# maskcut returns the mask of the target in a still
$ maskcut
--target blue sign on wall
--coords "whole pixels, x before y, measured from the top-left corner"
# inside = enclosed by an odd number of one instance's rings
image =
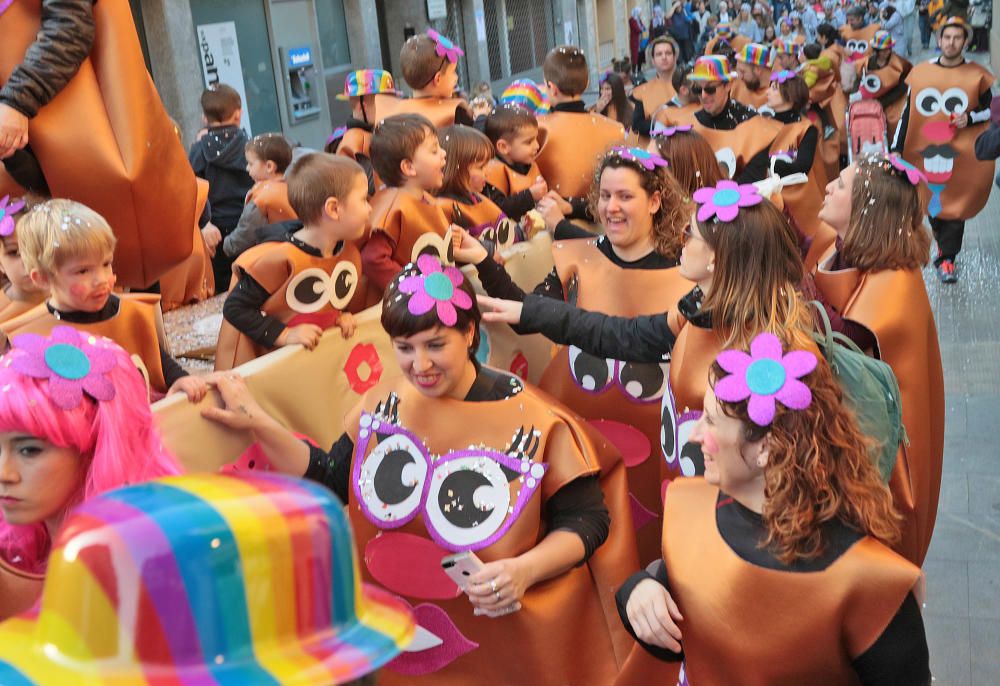
[[[312,65],[311,49],[307,46],[288,49],[288,62],[290,67],[300,67]]]

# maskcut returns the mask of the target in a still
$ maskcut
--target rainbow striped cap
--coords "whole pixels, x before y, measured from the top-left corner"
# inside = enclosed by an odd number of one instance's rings
[[[799,44],[792,40],[778,38],[773,41],[771,49],[774,54],[781,54],[798,55],[801,49]]]
[[[519,106],[537,115],[547,113],[550,109],[550,104],[546,95],[534,80],[528,79],[520,79],[512,82],[502,93],[498,101],[498,105],[514,105]]]
[[[352,97],[374,94],[397,94],[392,75],[387,71],[380,69],[367,69],[350,72],[345,78],[344,92],[335,97],[340,100],[346,100]]]
[[[727,40],[731,40],[735,36],[735,32],[733,28],[730,24],[719,24],[716,29],[715,33],[715,37]]]
[[[895,46],[895,41],[889,32],[884,30],[879,30],[874,33],[870,46],[874,50],[890,49]]]
[[[399,600],[360,584],[350,529],[341,504],[323,486],[272,474],[239,475],[209,474],[171,477],[108,492],[85,502],[68,516],[52,548],[40,607],[0,625],[0,684],[23,686],[70,684],[134,686],[153,684],[288,684],[320,686],[357,679],[394,658],[416,632],[412,616]]]
[[[692,81],[719,82],[731,82],[736,76],[729,71],[729,63],[725,56],[718,55],[711,55],[707,56],[698,57],[688,79]]]
[[[761,44],[755,43],[751,43],[744,46],[740,51],[736,53],[735,59],[740,62],[765,67],[770,67],[770,53],[767,47]]]

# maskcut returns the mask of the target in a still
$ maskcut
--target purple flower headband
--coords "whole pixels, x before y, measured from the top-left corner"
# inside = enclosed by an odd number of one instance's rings
[[[12,353],[9,358],[9,363],[15,371],[32,378],[47,379],[49,383],[49,396],[56,405],[64,410],[72,410],[79,406],[83,398],[83,393],[98,401],[108,401],[116,396],[115,388],[107,375],[117,364],[111,348],[97,346],[95,337],[85,337],[82,332],[67,326],[57,326],[52,329],[49,337],[32,334],[17,335],[11,340],[15,351],[20,350],[23,354]]]
[[[730,180],[722,180],[714,187],[706,187],[696,190],[693,196],[694,201],[700,206],[696,216],[697,220],[701,222],[707,221],[714,216],[720,221],[731,222],[738,216],[739,208],[744,207],[755,206],[763,201],[756,187],[751,184],[739,184]]]
[[[771,75],[770,80],[772,82],[778,82],[779,84],[783,84],[787,81],[797,76],[796,72],[787,70],[783,70],[778,72]]]
[[[895,152],[887,156],[888,163],[897,171],[903,173],[911,185],[917,186],[921,182],[927,183],[927,177],[918,169],[904,160],[904,159]],[[0,230],[0,234],[4,233]]]
[[[14,232],[15,226],[13,215],[22,210],[25,206],[25,200],[16,200],[9,203],[10,196],[4,196],[0,201],[0,236],[9,236]]]
[[[441,57],[447,58],[447,60],[453,64],[457,63],[459,57],[465,55],[464,50],[448,38],[444,36],[432,29],[427,29],[426,35],[432,39],[436,44],[436,54]]]
[[[714,390],[716,397],[724,402],[735,403],[749,399],[747,409],[750,419],[759,426],[769,426],[774,419],[777,401],[791,410],[803,410],[811,404],[812,395],[808,386],[798,379],[815,370],[818,361],[814,353],[803,350],[793,350],[784,355],[780,340],[772,333],[761,333],[751,341],[750,354],[740,350],[725,350],[716,357],[716,361],[729,374],[717,380]]]
[[[656,121],[651,129],[650,134],[652,136],[659,136],[670,137],[679,132],[688,132],[692,130],[694,126],[690,125],[666,126],[661,121]]]
[[[330,144],[336,140],[343,137],[347,130],[347,126],[342,126],[336,128],[329,136],[326,141],[326,145]]]
[[[416,315],[422,315],[435,308],[437,316],[443,325],[451,327],[457,323],[456,307],[463,310],[469,310],[472,306],[472,299],[467,293],[459,288],[465,279],[462,273],[455,267],[444,267],[438,259],[431,255],[424,254],[417,258],[416,265],[421,274],[412,274],[403,278],[399,285],[399,292],[412,295],[407,305],[409,313]]]
[[[624,159],[636,162],[647,170],[652,171],[659,167],[669,167],[669,163],[661,157],[640,148],[632,147],[617,146],[612,148],[610,152]]]

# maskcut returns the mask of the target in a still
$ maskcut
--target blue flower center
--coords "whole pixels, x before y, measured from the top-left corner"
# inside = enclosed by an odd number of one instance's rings
[[[746,372],[746,382],[751,392],[757,395],[772,395],[782,388],[786,379],[786,371],[780,362],[770,359],[760,359],[751,363]]]
[[[449,301],[453,295],[454,287],[449,278],[443,272],[436,272],[427,276],[424,281],[424,287],[427,294],[434,299],[440,301]]]
[[[84,352],[73,345],[59,343],[52,345],[45,350],[44,359],[47,366],[56,374],[66,379],[75,380],[83,378],[90,372],[91,366],[90,361]]]
[[[734,205],[738,203],[740,198],[740,192],[736,189],[725,189],[714,192],[712,200],[714,204],[719,207],[725,207]]]

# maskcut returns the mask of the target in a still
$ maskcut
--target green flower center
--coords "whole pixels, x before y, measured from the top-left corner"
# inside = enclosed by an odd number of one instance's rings
[[[44,359],[47,366],[56,374],[66,379],[77,380],[83,378],[90,372],[91,364],[86,354],[77,347],[67,344],[53,344],[45,350]]]
[[[450,301],[454,291],[454,286],[448,277],[443,272],[436,272],[429,275],[425,278],[424,285],[425,290],[429,296],[438,301]]]
[[[761,359],[751,363],[746,372],[746,381],[751,392],[757,395],[772,395],[782,388],[786,379],[786,371],[780,362],[770,359]]]

